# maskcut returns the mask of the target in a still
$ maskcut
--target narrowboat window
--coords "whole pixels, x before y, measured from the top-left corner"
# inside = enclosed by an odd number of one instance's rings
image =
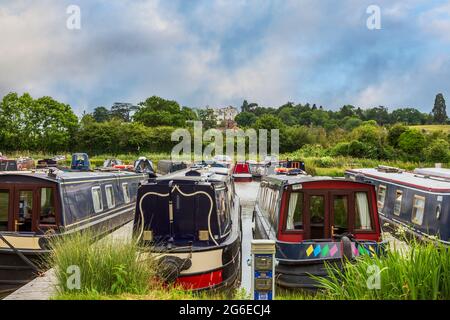
[[[124,198],[124,202],[126,203],[130,203],[130,196],[128,183],[123,183],[122,185],[122,189]]]
[[[100,187],[93,187],[92,190],[92,194],[94,210],[97,213],[103,211],[103,207],[101,191]]]
[[[41,188],[40,195],[40,207],[39,220],[40,224],[55,225],[56,223],[56,217],[54,203],[54,192],[53,188]]]
[[[397,190],[396,193],[396,195],[394,207],[394,214],[398,216],[399,216],[401,212],[402,198],[403,192],[401,190]]]
[[[355,225],[355,229],[360,230],[372,230],[370,211],[368,196],[366,192],[355,192],[355,214],[356,218]]]
[[[115,207],[115,202],[114,193],[112,185],[108,185],[105,187],[106,195],[107,205],[109,209],[111,209]]]
[[[386,196],[386,186],[384,185],[379,185],[378,190],[378,194],[377,199],[378,203],[378,207],[380,210],[383,209]]]
[[[422,225],[424,212],[425,204],[425,198],[420,196],[415,195],[413,201],[413,203],[412,222],[418,225]]]
[[[287,220],[286,229],[289,230],[303,230],[303,212],[304,194],[299,192],[295,192],[290,194],[289,205]]]
[[[21,224],[23,226],[19,228],[19,231],[27,230],[31,230],[32,221],[33,203],[33,191],[20,191],[19,194],[19,221]]]
[[[438,220],[440,219],[441,211],[441,204],[438,204],[436,210],[436,219]]]
[[[227,214],[226,202],[226,198],[225,189],[221,189],[216,191],[216,204],[218,217],[222,232],[226,232],[227,228],[228,228],[229,220]]]
[[[9,191],[7,190],[0,190],[0,231],[6,231],[8,228],[8,222],[9,202]]]
[[[325,211],[324,196],[311,196],[310,199],[310,209],[311,223],[316,224],[323,224],[324,222],[324,215]]]
[[[348,196],[346,195],[337,195],[335,196],[334,197],[333,205],[334,215],[334,227],[338,228],[338,232],[343,232],[348,231]]]

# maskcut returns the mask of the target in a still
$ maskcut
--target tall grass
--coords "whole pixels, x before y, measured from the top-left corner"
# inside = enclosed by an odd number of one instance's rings
[[[155,275],[155,262],[148,258],[144,260],[137,259],[138,247],[134,241],[127,242],[116,240],[102,241],[92,244],[93,235],[88,232],[76,233],[60,238],[52,240],[50,244],[52,251],[46,262],[47,266],[54,267],[58,283],[58,295],[96,295],[141,294],[147,294],[151,287],[151,282]],[[79,288],[74,287],[74,267],[80,271],[80,284]]]
[[[408,251],[396,251],[390,250],[383,256],[374,257],[364,256],[360,258],[354,263],[345,263],[343,272],[337,272],[333,267],[327,266],[328,278],[316,278],[324,291],[319,295],[328,299],[337,299],[360,300],[370,299],[387,300],[414,300],[421,299],[446,300],[450,299],[450,253],[447,247],[430,243],[424,244],[411,241]],[[373,284],[371,277],[377,273],[373,270],[379,270],[380,288],[368,286],[368,281]],[[375,265],[375,269],[369,269]]]

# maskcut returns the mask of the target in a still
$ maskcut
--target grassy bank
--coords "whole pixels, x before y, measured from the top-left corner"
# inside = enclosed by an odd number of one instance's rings
[[[289,299],[306,300],[310,299],[335,300],[450,300],[450,254],[448,248],[431,244],[410,243],[409,250],[405,251],[387,251],[386,256],[374,257],[364,256],[358,259],[356,263],[346,263],[343,272],[338,271],[328,266],[328,278],[317,278],[323,289],[312,296],[301,292],[281,292],[278,299]],[[379,281],[379,287],[377,283],[377,277]]]
[[[66,237],[57,239],[51,242],[52,253],[45,262],[46,267],[55,269],[57,280],[57,288],[56,295],[52,298],[56,300],[168,300],[172,299],[181,300],[212,299],[246,299],[245,292],[239,290],[228,292],[203,293],[199,294],[184,290],[178,287],[163,285],[158,279],[157,261],[146,254],[147,249],[139,247],[134,241],[128,242],[105,239],[93,244],[94,235],[89,233],[77,233]],[[79,279],[75,276],[79,270]]]
[[[58,290],[53,299],[64,300],[192,300],[203,299],[212,300],[235,299],[242,300],[251,298],[242,289],[229,292],[205,292],[198,294],[176,287],[163,285],[157,280],[157,268],[154,260],[138,258],[139,249],[136,244],[113,241],[103,241],[93,245],[89,234],[77,234],[52,242],[53,253],[47,262],[55,269],[58,282]],[[284,300],[399,300],[429,299],[442,300],[450,299],[450,253],[448,248],[431,244],[422,244],[412,242],[406,251],[388,250],[384,256],[374,257],[362,256],[355,262],[345,264],[343,273],[328,267],[329,278],[317,278],[321,286],[321,290],[313,294],[300,291],[289,291],[277,289],[277,299]],[[74,289],[73,266],[79,268],[80,273],[79,286]],[[377,288],[377,274],[380,282]],[[367,285],[372,283],[372,288]]]

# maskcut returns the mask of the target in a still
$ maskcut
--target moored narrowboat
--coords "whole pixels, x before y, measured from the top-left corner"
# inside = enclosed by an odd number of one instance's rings
[[[290,159],[282,161],[281,161],[275,166],[274,171],[275,174],[294,174],[294,175],[298,174],[302,174],[306,173],[305,165],[303,161],[289,160]]]
[[[249,170],[254,180],[260,180],[263,175],[265,175],[267,167],[270,165],[263,162],[258,162],[254,160],[248,160],[247,163],[249,167]]]
[[[2,157],[1,159],[0,157],[0,172],[3,171],[21,171],[30,170],[35,168],[35,164],[33,159],[28,157],[22,157],[15,159],[7,159],[6,157]]]
[[[178,171],[183,170],[188,168],[188,164],[186,162],[182,161],[164,160],[159,160],[157,164],[157,173],[163,175],[169,174]]]
[[[310,275],[321,276],[326,276],[325,262],[334,263],[340,266],[345,259],[351,260],[360,255],[374,255],[383,252],[384,244],[381,240],[381,233],[379,219],[376,206],[376,196],[374,187],[368,183],[357,182],[341,178],[315,177],[304,175],[293,176],[285,175],[272,175],[266,177],[262,180],[254,210],[254,238],[276,240],[276,258],[278,263],[276,267],[276,282],[280,287],[293,288],[315,289],[317,285],[316,281],[312,279]]]
[[[54,169],[31,172],[8,172],[0,173],[0,292],[14,290],[34,278],[36,274],[42,271],[39,265],[40,260],[49,252],[47,244],[50,238],[88,229],[94,231],[100,236],[108,233],[130,221],[134,218],[135,203],[138,184],[147,180],[148,175],[128,172],[66,172]]]
[[[240,279],[241,269],[241,210],[239,198],[236,194],[231,176],[227,175],[217,174],[207,168],[199,168],[190,170],[185,170],[150,180],[139,187],[136,208],[135,231],[143,246],[151,248],[151,254],[157,259],[160,270],[161,279],[167,283],[178,285],[190,290],[203,290],[233,287]]]
[[[245,162],[237,162],[234,167],[232,176],[233,176],[235,182],[251,182],[252,180],[252,173],[251,175],[249,164]]]
[[[401,227],[406,231],[408,235],[420,240],[435,240],[450,246],[450,169],[438,168],[422,168],[409,172],[396,168],[384,166],[379,166],[378,168],[354,169],[346,171],[346,176],[356,181],[362,181],[370,183],[376,187],[378,208],[383,227],[389,230]]]

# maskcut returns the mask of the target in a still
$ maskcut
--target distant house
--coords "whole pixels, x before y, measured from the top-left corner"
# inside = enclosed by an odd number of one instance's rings
[[[226,106],[228,107],[214,109],[214,113],[216,117],[217,121],[217,125],[219,125],[226,128],[231,128],[235,127],[235,118],[239,112],[237,109],[232,106]]]

